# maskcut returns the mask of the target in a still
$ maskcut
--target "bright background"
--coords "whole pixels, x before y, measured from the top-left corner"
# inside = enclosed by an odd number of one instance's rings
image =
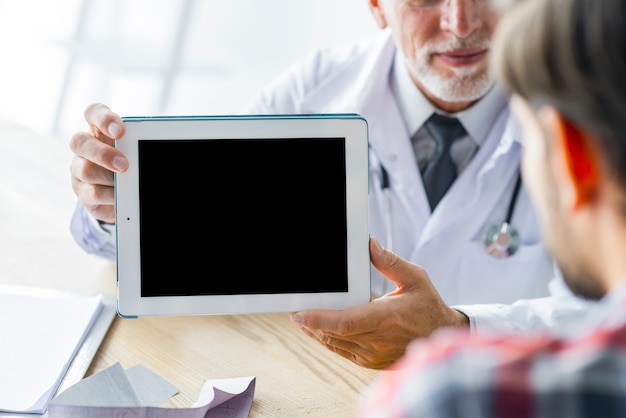
[[[49,134],[67,142],[71,133],[85,128],[81,112],[91,102],[104,102],[118,113],[129,115],[162,114],[221,114],[237,111],[256,90],[289,65],[315,48],[350,43],[375,36],[378,31],[365,0],[0,0],[0,116],[42,133]]]
[[[237,111],[259,88],[289,65],[315,48],[350,43],[374,36],[379,32],[364,0],[0,0],[0,283],[40,286],[89,293],[99,289],[115,292],[114,271],[109,262],[84,252],[75,242],[69,231],[70,219],[76,203],[69,172],[72,156],[68,143],[72,133],[87,129],[81,113],[90,102],[104,102],[121,115],[174,114],[223,114]]]

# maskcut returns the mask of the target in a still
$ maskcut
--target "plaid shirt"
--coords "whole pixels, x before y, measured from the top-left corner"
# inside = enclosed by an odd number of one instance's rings
[[[626,417],[626,285],[621,285],[602,300],[590,313],[590,323],[581,325],[585,331],[574,337],[560,339],[549,335],[503,335],[483,336],[471,335],[465,330],[447,330],[438,332],[431,339],[414,341],[408,348],[406,355],[381,376],[381,380],[363,391],[357,411],[357,417],[443,417],[570,418],[587,417],[591,418]]]

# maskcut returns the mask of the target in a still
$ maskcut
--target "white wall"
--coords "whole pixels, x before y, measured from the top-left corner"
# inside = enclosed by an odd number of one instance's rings
[[[364,0],[0,0],[0,115],[39,131],[53,134],[65,141],[71,133],[84,128],[82,110],[93,101],[104,102],[120,114],[222,114],[235,111],[262,85],[291,63],[317,47],[349,43],[374,36],[379,32]]]

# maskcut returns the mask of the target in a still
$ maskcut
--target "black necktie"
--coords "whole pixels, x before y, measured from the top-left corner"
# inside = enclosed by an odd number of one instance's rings
[[[426,128],[437,144],[434,154],[427,164],[422,176],[429,201],[432,211],[436,207],[438,203],[455,179],[457,174],[456,167],[450,156],[450,149],[453,142],[461,137],[465,134],[465,130],[458,119],[434,113],[426,123]]]

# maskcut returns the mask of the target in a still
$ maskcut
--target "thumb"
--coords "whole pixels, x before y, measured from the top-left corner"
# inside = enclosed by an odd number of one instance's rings
[[[415,264],[403,259],[393,252],[382,247],[380,243],[375,237],[370,236],[370,259],[374,267],[382,274],[391,281],[401,290],[419,282],[419,278],[425,274],[424,269]]]

